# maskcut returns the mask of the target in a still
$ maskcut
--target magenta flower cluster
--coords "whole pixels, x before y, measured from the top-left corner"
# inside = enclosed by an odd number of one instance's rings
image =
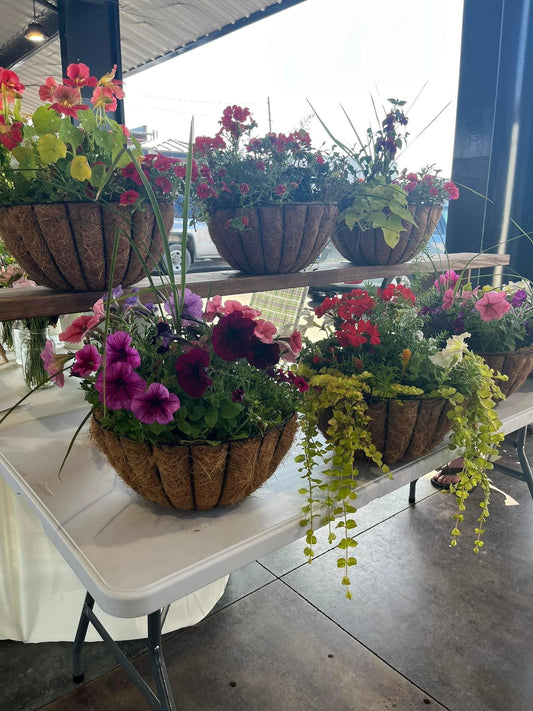
[[[430,336],[469,333],[469,347],[476,352],[501,351],[506,352],[530,345],[533,341],[533,295],[530,283],[525,281],[505,284],[499,288],[488,286],[472,288],[469,284],[463,284],[461,276],[452,270],[448,270],[434,281],[434,288],[421,300],[425,303],[421,310],[425,323],[425,333]]]
[[[113,422],[113,413],[127,413],[126,419],[118,420],[124,428],[129,421],[134,432],[141,425],[176,426],[182,434],[191,432],[187,419],[192,412],[192,423],[202,422],[205,416],[207,427],[215,426],[220,416],[222,431],[233,416],[246,422],[245,407],[273,407],[270,402],[262,402],[253,391],[254,386],[268,399],[269,388],[286,393],[284,406],[293,415],[291,392],[303,392],[307,382],[277,367],[281,358],[294,363],[303,345],[298,330],[281,337],[276,326],[261,317],[261,312],[232,299],[223,303],[220,295],[208,300],[205,311],[202,299],[186,287],[181,297],[179,288],[161,307],[143,303],[134,289],[127,295],[120,286],[94,304],[92,315],[79,316],[61,335],[60,339],[67,343],[83,343],[77,352],[64,355],[56,354],[52,341],[48,342],[42,356],[47,371],[60,387],[64,384],[65,371],[70,367],[70,375],[83,380],[89,402]],[[157,438],[159,431],[156,426],[149,436]],[[252,375],[262,371],[262,376]]]

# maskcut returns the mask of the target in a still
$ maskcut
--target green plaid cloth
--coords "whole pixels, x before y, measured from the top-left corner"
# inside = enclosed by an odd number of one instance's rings
[[[276,290],[260,293],[254,293],[249,304],[254,308],[260,310],[263,318],[272,322],[279,330],[290,329],[292,330],[297,327],[304,308],[308,292],[308,287],[299,287],[290,289]]]

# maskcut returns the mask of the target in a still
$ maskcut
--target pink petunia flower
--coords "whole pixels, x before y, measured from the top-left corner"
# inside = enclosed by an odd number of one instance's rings
[[[454,287],[457,282],[459,281],[460,277],[454,270],[447,270],[445,273],[440,275],[438,279],[434,281],[434,287],[438,290],[444,288]]]
[[[71,370],[73,374],[83,378],[98,370],[102,361],[101,357],[96,347],[91,344],[87,344],[75,353],[75,362],[73,365]]]
[[[277,331],[276,326],[271,322],[261,319],[255,322],[257,324],[255,329],[254,334],[257,338],[264,343],[273,343],[273,338]]]
[[[216,316],[220,316],[225,314],[225,307],[222,303],[222,298],[220,295],[216,295],[208,300],[206,305],[206,309],[204,315],[204,319],[208,322],[212,322]]]
[[[511,304],[506,299],[506,292],[489,291],[478,301],[476,302],[475,307],[483,321],[489,321],[499,319],[511,308]]]
[[[254,319],[261,315],[261,311],[255,309],[250,306],[241,304],[239,301],[230,299],[224,303],[225,309],[225,314],[227,315],[231,313],[238,312],[242,313],[243,317]]]
[[[285,346],[286,350],[281,352],[281,356],[286,362],[295,363],[296,359],[302,348],[301,331],[295,330],[288,338],[281,341],[282,346]]]
[[[55,353],[55,343],[51,340],[47,340],[44,348],[40,355],[45,371],[50,375],[53,382],[59,387],[64,387],[64,373],[62,372],[66,362],[71,359],[71,354],[66,354],[60,355]]]
[[[60,341],[72,343],[77,343],[81,342],[88,332],[97,326],[100,321],[100,316],[96,315],[92,316],[82,315],[73,321],[71,325],[60,334],[59,339]]]
[[[444,293],[442,306],[443,310],[449,310],[452,306],[454,302],[454,291],[452,288],[448,288]]]
[[[105,318],[105,310],[104,303],[102,297],[95,302],[95,303],[92,308],[93,308],[93,313],[100,318],[103,319]]]
[[[146,383],[143,378],[136,373],[128,363],[124,362],[116,362],[106,368],[105,375],[105,403],[107,407],[114,410],[123,409],[130,409],[132,400],[135,396],[143,393],[146,389]],[[98,374],[95,387],[100,396],[100,401],[104,403],[104,384],[103,369]]]
[[[180,400],[174,393],[170,393],[166,387],[159,383],[152,383],[145,393],[139,394],[132,398],[131,409],[136,418],[144,424],[151,424],[155,422],[162,424],[167,424],[173,420],[173,415],[180,407]]]

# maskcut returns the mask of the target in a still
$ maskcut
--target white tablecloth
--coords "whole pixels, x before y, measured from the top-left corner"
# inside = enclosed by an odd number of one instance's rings
[[[82,585],[45,534],[36,515],[25,502],[15,495],[5,481],[0,476],[0,638],[26,642],[70,641],[74,638],[85,594]],[[192,625],[206,616],[224,592],[228,577],[227,576],[173,604],[170,608],[163,632],[169,631]],[[115,618],[101,611],[95,606],[95,611],[113,638],[119,640],[142,638],[146,636],[146,618]],[[25,389],[20,368],[11,363],[0,367],[0,409],[10,405],[16,396],[25,393]],[[58,410],[71,399],[68,393],[54,388],[29,397],[45,397],[57,402]],[[90,624],[87,641],[99,641],[100,637]],[[1,428],[10,426],[8,418]],[[38,466],[38,456],[36,452],[36,466]]]

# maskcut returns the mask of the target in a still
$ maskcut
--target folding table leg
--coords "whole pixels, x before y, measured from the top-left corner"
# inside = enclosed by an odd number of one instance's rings
[[[525,449],[528,428],[525,426],[516,431],[516,441],[513,443],[516,449],[518,459],[521,466],[521,472],[498,462],[493,465],[495,469],[520,480],[527,483],[531,495],[533,498],[533,473]]]
[[[527,437],[527,426],[519,430],[517,434],[516,450],[522,469],[523,479],[528,485],[531,496],[533,497],[533,475],[531,467],[525,451],[525,445]]]
[[[161,612],[159,610],[148,615],[148,642],[147,646],[153,674],[156,684],[159,698],[161,703],[161,707],[163,711],[175,711],[176,707],[171,690],[166,667],[162,652],[161,630],[162,626]]]
[[[409,494],[409,496],[408,500],[409,504],[415,504],[416,502],[416,489],[417,479],[416,479],[410,482]]]
[[[78,683],[82,682],[84,678],[83,668],[81,660],[81,649],[86,636],[89,622],[89,618],[86,612],[86,608],[92,610],[95,601],[87,591],[81,614],[76,634],[73,645],[72,653],[73,667],[73,682]]]
[[[73,646],[73,682],[82,682],[84,677],[81,659],[81,649],[86,636],[89,622],[93,625],[103,640],[106,646],[139,689],[154,711],[177,711],[171,690],[161,646],[161,630],[168,607],[164,610],[162,615],[160,610],[148,615],[148,632],[147,647],[158,694],[155,694],[109,634],[93,611],[94,599],[87,592]]]

